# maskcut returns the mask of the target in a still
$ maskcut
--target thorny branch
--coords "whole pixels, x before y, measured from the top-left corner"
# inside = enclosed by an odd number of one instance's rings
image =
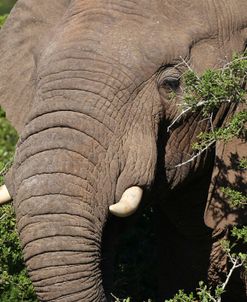
[[[195,109],[201,107],[205,105],[210,104],[210,100],[205,100],[207,101],[200,101],[196,104],[193,105],[193,107],[187,104],[187,108],[183,109],[181,113],[175,118],[167,128],[167,132],[170,132],[172,127],[179,121],[180,121],[182,117],[186,115],[190,112],[195,111]],[[187,164],[191,162],[199,156],[204,152],[216,142],[216,138],[215,138],[206,146],[201,150],[190,158],[190,159],[175,166],[175,168],[177,168]],[[247,59],[247,56],[242,56],[244,57],[237,58],[232,61],[232,62],[225,64],[222,70],[230,68],[230,67],[233,61],[234,62]],[[214,135],[213,117],[213,113],[210,113],[210,117],[208,117],[210,124],[211,131]],[[186,65],[186,66],[190,71],[194,72],[188,63],[181,57],[182,63],[180,64]],[[230,99],[224,99],[219,101],[222,103],[230,103],[233,101]],[[196,78],[200,81],[200,78],[195,74]]]
[[[181,118],[183,116],[187,113],[187,112],[192,111],[192,107],[188,107],[182,111],[172,122],[167,128],[167,132],[169,132],[174,124],[178,122]],[[197,108],[202,106],[210,102],[208,101],[201,101],[196,104],[196,106]],[[229,103],[232,101],[230,100],[223,100],[220,102],[225,103]]]
[[[241,260],[237,257],[238,258],[233,258],[231,254],[229,253],[228,252],[228,256],[232,264],[232,266],[228,274],[227,275],[225,282],[221,285],[222,292],[223,291],[224,291],[235,269],[237,269],[237,268],[242,266],[244,263],[244,261],[239,261]],[[221,302],[221,296],[215,301],[217,302]]]
[[[212,145],[216,142],[216,140],[212,140],[212,142],[211,142],[204,148],[197,153],[188,160],[177,165],[174,167],[177,168],[187,164],[191,162],[196,158],[202,154],[204,152]]]

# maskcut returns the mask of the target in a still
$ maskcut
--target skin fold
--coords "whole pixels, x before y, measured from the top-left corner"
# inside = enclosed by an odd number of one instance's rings
[[[105,226],[112,218],[108,208],[127,195],[126,190],[137,186],[145,192],[151,191],[150,199],[156,210],[159,253],[159,269],[157,301],[162,301],[173,294],[178,288],[194,289],[200,279],[219,279],[213,264],[220,260],[216,242],[224,236],[229,226],[238,219],[239,213],[224,212],[225,205],[221,203],[221,212],[216,218],[214,209],[220,201],[218,195],[219,179],[226,185],[234,185],[239,175],[234,167],[230,167],[229,175],[224,174],[217,164],[218,158],[229,167],[229,157],[232,152],[241,157],[244,152],[241,142],[230,143],[223,151],[221,145],[205,152],[189,164],[175,168],[178,164],[188,159],[188,154],[192,153],[191,144],[200,132],[209,129],[210,125],[199,113],[190,114],[181,122],[177,123],[167,132],[167,128],[178,115],[183,92],[179,79],[189,64],[198,75],[208,68],[218,68],[227,63],[235,52],[240,53],[245,49],[247,40],[247,0],[196,0],[192,1],[146,0],[18,0],[0,34],[0,102],[20,136],[13,165],[6,177],[6,186],[13,199],[26,266],[40,301],[89,301],[100,302],[109,300],[110,283],[106,280],[113,264],[102,260],[102,238]],[[234,106],[222,106],[213,118],[214,127],[224,125],[230,116],[241,108]],[[108,229],[109,251],[113,249],[117,235],[113,227]],[[244,301],[242,288],[225,301]],[[246,172],[242,172],[239,188],[245,188]],[[176,92],[176,99],[169,99],[170,91]]]

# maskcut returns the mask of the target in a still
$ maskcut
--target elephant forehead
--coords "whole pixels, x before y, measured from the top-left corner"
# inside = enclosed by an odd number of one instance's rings
[[[65,15],[60,27],[49,47],[44,53],[50,57],[50,53],[55,53],[54,49],[64,50],[73,48],[84,53],[88,53],[96,59],[103,58],[128,68],[132,73],[137,82],[143,82],[153,75],[162,65],[177,63],[182,58],[186,58],[191,54],[191,50],[200,40],[209,41],[214,40],[214,51],[219,52],[226,47],[225,43],[234,38],[236,32],[247,26],[246,5],[246,0],[240,0],[232,1],[228,0],[217,2],[210,0],[186,1],[154,0],[130,1],[108,0],[82,1],[77,0],[73,2]],[[194,55],[195,62],[202,56],[211,56],[211,52],[202,54],[201,49],[207,47],[207,43],[200,48],[199,55]],[[234,51],[239,49],[240,42],[236,41],[233,46]],[[204,57],[200,69],[211,67],[204,64],[206,61]],[[226,56],[222,51],[218,57]],[[214,66],[214,61],[209,63]]]
[[[82,11],[82,15],[79,21],[77,16],[70,19],[69,24],[64,30],[61,37],[63,41],[72,42],[79,41],[82,50],[86,47],[88,52],[91,43],[93,51],[100,55],[112,58],[120,64],[134,70],[139,70],[143,75],[152,73],[163,64],[170,63],[175,58],[187,55],[192,41],[204,36],[207,27],[203,19],[197,13],[189,19],[189,23],[185,16],[179,20],[175,20],[175,16],[171,17],[171,12],[169,9],[169,14],[162,13],[151,6],[149,11],[145,10],[138,13],[131,13],[129,14],[117,12],[109,8],[109,10],[104,9],[100,14],[98,9],[96,10],[91,8],[86,11]],[[85,41],[91,41],[86,44]]]
[[[140,72],[154,70],[162,64],[170,63],[181,56],[186,56],[191,46],[203,39],[214,38],[218,41],[224,41],[228,39],[231,34],[246,23],[246,2],[242,0],[233,1],[227,0],[220,3],[210,0],[185,1],[155,0],[130,1],[108,0],[82,1],[73,1],[73,5],[70,10],[70,14],[72,24],[76,23],[77,31],[79,35],[97,40],[97,52],[111,57],[118,60],[120,64],[124,65],[130,68],[140,68]],[[71,38],[75,37],[74,25],[68,27],[68,31],[73,28],[73,34],[69,33]]]
[[[119,24],[105,33],[104,38],[101,44],[102,51],[107,50],[107,54],[118,60],[120,64],[136,70],[139,69],[142,74],[148,73],[152,70],[154,71],[163,64],[170,63],[177,57],[184,56],[188,53],[192,38],[185,32],[180,32],[176,29],[171,30],[169,25],[159,24],[162,22],[158,19],[154,22],[145,23],[141,25],[137,24],[133,26],[130,22]]]

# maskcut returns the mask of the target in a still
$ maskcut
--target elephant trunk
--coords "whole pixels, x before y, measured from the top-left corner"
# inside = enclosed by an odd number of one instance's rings
[[[75,129],[71,123],[69,127],[55,127],[54,123],[59,123],[59,114],[54,112],[52,128],[47,127],[48,120],[43,129],[45,115],[35,120],[35,127],[29,124],[20,142],[16,156],[15,171],[15,199],[14,203],[16,212],[18,229],[24,253],[24,258],[38,297],[42,301],[105,301],[100,267],[101,251],[101,240],[102,230],[108,214],[108,207],[99,209],[100,203],[97,199],[96,185],[97,179],[97,164],[93,158],[86,158],[79,146],[84,144],[84,151],[92,142],[93,138]],[[99,144],[93,143],[96,149],[103,148]],[[67,123],[69,120],[69,115],[67,115]]]
[[[31,211],[18,221],[18,226],[24,252],[24,258],[38,297],[42,301],[104,301],[104,296],[101,284],[100,259],[100,240],[99,236],[100,232],[96,230],[94,221],[95,219],[88,209],[83,209],[83,205],[78,198],[73,198],[62,195],[58,197],[50,195],[45,197],[32,197],[23,202],[30,205],[20,207],[21,212],[27,207],[39,208],[39,211],[35,210],[35,214]]]
[[[151,184],[154,177],[157,153],[156,143],[161,104],[153,103],[151,112],[146,100],[150,96],[137,93],[134,82],[120,67],[109,72],[109,63],[94,59],[90,61],[90,67],[87,61],[88,52],[79,60],[83,53],[74,49],[74,56],[78,60],[71,59],[68,66],[68,58],[72,55],[61,45],[50,47],[39,66],[39,79],[33,107],[18,145],[14,167],[15,187],[13,191],[18,228],[24,251],[24,257],[38,296],[43,301],[89,301],[100,302],[105,301],[100,266],[102,232],[109,213],[109,207],[115,202],[121,201],[118,205],[110,209],[122,217],[122,208],[127,207],[124,201],[128,201],[128,212],[133,213],[141,198],[142,190],[138,190],[137,194],[131,190],[124,194],[128,188],[135,187],[145,188]]]

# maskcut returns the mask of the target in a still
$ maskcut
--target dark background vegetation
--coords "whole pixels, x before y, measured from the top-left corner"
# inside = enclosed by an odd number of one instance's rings
[[[16,0],[0,0],[0,15],[3,15],[9,13],[9,12],[13,6],[16,2]]]
[[[17,233],[15,227],[15,216],[11,205],[6,205],[0,208],[0,301],[3,302],[36,301],[35,295],[30,281],[28,277],[23,263],[21,250]],[[5,118],[5,114],[0,108],[0,175],[1,173],[0,182],[3,182],[3,176],[11,164],[16,144],[18,137],[16,132],[10,125]],[[4,21],[6,16],[16,1],[14,0],[0,0],[0,26]]]

